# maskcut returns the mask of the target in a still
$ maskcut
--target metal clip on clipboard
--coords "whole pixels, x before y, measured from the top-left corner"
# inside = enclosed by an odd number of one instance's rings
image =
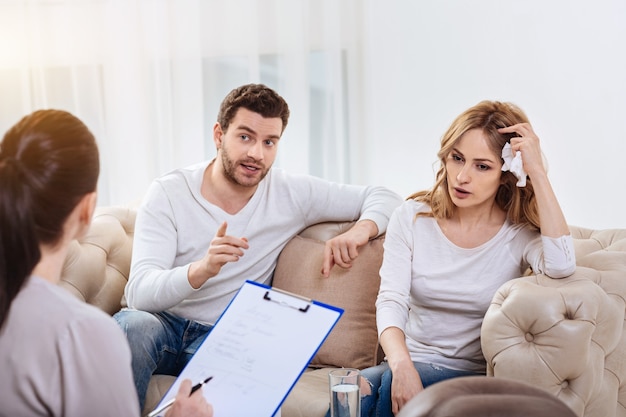
[[[281,305],[291,308],[296,309],[304,313],[308,311],[312,301],[311,299],[276,288],[272,288],[271,292],[273,291],[292,297],[296,298],[303,301],[307,303],[305,307],[301,307],[290,304],[286,301],[273,299],[270,296],[270,290],[267,290],[263,298],[268,301],[274,302]]]

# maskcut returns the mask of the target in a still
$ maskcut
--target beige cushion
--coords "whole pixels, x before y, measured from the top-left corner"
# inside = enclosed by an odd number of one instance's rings
[[[312,417],[323,416],[329,411],[329,382],[328,373],[335,368],[322,368],[308,371],[304,373],[281,407],[281,415],[284,417]]]
[[[378,345],[375,302],[380,284],[379,270],[381,265],[383,238],[377,238],[360,248],[358,257],[350,269],[346,269],[336,266],[332,269],[330,278],[323,277],[320,272],[323,260],[324,243],[318,240],[296,237],[290,241],[281,253],[275,273],[273,283],[276,287],[344,309],[343,315],[311,363],[312,366],[327,367],[351,367],[360,369],[377,364],[381,358],[378,357]]]
[[[148,387],[143,411],[142,412],[142,416],[146,416],[157,407],[163,397],[169,390],[176,379],[176,377],[168,375],[160,375],[158,374],[151,377]]]

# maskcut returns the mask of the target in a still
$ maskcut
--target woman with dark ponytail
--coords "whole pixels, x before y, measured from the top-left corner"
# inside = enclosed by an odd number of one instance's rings
[[[64,111],[37,111],[24,118],[7,132],[0,146],[0,228],[2,232],[0,249],[1,253],[2,281],[0,308],[0,324],[4,324],[11,303],[41,258],[39,242],[53,249],[63,237],[63,225],[70,214],[79,203],[87,210],[94,205],[99,166],[98,150],[93,136],[82,122]],[[85,231],[90,219],[90,212],[86,211],[79,220]]]
[[[81,237],[88,229],[96,203],[96,190],[99,171],[99,154],[94,136],[82,122],[68,112],[56,110],[39,110],[25,117],[8,131],[0,144],[0,370],[0,416],[137,416],[141,413],[132,378],[130,353],[125,336],[111,317],[96,308],[82,302],[57,285],[69,245],[73,240]],[[211,416],[213,411],[201,395],[189,396],[192,382],[186,381],[168,415]]]

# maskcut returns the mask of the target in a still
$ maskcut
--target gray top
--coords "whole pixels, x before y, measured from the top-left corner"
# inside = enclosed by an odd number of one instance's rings
[[[60,287],[37,277],[31,277],[12,303],[7,320],[0,331],[0,416],[12,417],[31,416],[95,417],[102,416],[139,416],[139,405],[131,371],[131,357],[127,341],[120,328],[110,316],[98,309],[79,300]]]

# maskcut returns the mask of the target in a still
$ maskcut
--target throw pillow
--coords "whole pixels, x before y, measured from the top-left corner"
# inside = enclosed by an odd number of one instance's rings
[[[383,238],[377,238],[360,248],[358,257],[349,270],[335,265],[329,278],[321,276],[324,242],[297,236],[288,243],[279,257],[273,281],[273,286],[290,292],[344,309],[344,313],[310,364],[316,367],[348,367],[361,369],[375,365],[379,362],[376,317],[375,303],[380,283],[379,270],[382,262]]]

